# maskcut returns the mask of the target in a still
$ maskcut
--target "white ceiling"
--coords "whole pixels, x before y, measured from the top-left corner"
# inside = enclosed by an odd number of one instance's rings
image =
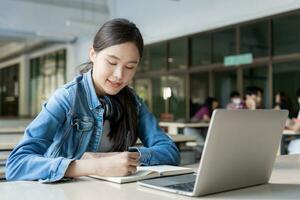
[[[88,36],[93,35],[98,28],[109,18],[108,0],[1,0],[0,5],[0,49],[11,43],[24,43],[29,42],[32,40],[41,40],[59,42],[70,42],[75,40],[79,36]]]
[[[61,7],[70,8],[81,10],[89,11],[94,12],[99,12],[108,14],[107,0],[15,0],[13,1],[28,2],[35,3]]]

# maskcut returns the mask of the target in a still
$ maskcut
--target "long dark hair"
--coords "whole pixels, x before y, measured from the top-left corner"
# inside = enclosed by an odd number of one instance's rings
[[[135,145],[137,140],[138,132],[138,121],[136,105],[136,101],[134,95],[126,85],[119,93],[115,95],[109,95],[109,97],[114,99],[121,105],[122,109],[122,115],[120,119],[116,122],[111,121],[109,137],[113,144],[111,151],[122,151],[126,150],[130,146]],[[106,22],[99,30],[96,34],[94,38],[93,45],[95,52],[99,52],[102,50],[111,46],[120,44],[128,42],[133,42],[137,47],[141,58],[143,54],[143,49],[144,45],[142,36],[139,30],[135,24],[125,19],[113,19]],[[84,68],[79,73],[84,73],[93,67],[93,63],[91,62],[86,63]]]
[[[213,107],[213,102],[218,102],[217,98],[213,97],[207,97],[204,104],[203,103],[203,107],[207,107],[209,111],[209,115],[211,116],[213,112],[213,108],[212,105]]]
[[[280,101],[278,105],[280,108],[281,109],[285,109],[289,111],[289,118],[291,118],[295,117],[295,113],[292,101],[291,100],[287,94],[288,93],[286,93],[282,91],[278,92],[275,94],[280,96]]]

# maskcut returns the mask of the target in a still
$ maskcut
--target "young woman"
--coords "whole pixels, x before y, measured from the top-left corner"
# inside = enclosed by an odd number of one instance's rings
[[[54,182],[66,177],[75,177],[93,174],[103,176],[124,176],[135,172],[138,165],[155,165],[162,164],[179,165],[179,151],[167,135],[158,127],[156,119],[147,109],[145,105],[128,85],[132,81],[143,53],[143,40],[139,30],[134,24],[124,19],[115,19],[107,22],[102,26],[95,36],[92,48],[89,53],[90,61],[85,68],[86,72],[76,77],[73,81],[68,83],[56,91],[50,99],[43,106],[42,110],[26,129],[23,140],[19,143],[9,156],[6,167],[6,180],[39,180],[45,182]],[[134,147],[138,137],[143,142],[144,147]]]
[[[191,121],[195,122],[200,121],[209,122],[211,118],[213,111],[219,107],[219,102],[216,98],[212,97],[208,97],[205,101],[205,102],[201,108],[195,113],[191,120]]]
[[[293,104],[291,100],[288,95],[284,91],[280,91],[275,94],[275,105],[274,109],[278,110],[283,109],[285,109],[289,111],[289,115],[288,115],[290,119],[294,118],[295,116],[295,112],[293,106]]]

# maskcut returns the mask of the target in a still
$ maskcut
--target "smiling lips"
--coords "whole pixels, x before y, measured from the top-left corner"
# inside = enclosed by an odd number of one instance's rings
[[[111,86],[111,87],[115,88],[119,88],[122,84],[123,83],[113,82],[109,80],[108,81]]]

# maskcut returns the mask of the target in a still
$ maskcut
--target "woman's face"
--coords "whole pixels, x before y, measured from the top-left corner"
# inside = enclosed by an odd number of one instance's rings
[[[137,46],[131,42],[124,43],[108,47],[97,53],[91,47],[90,54],[90,59],[93,63],[93,70],[92,77],[94,85],[97,95],[104,95],[106,94],[111,95],[115,95],[132,81],[136,71],[140,56]]]

